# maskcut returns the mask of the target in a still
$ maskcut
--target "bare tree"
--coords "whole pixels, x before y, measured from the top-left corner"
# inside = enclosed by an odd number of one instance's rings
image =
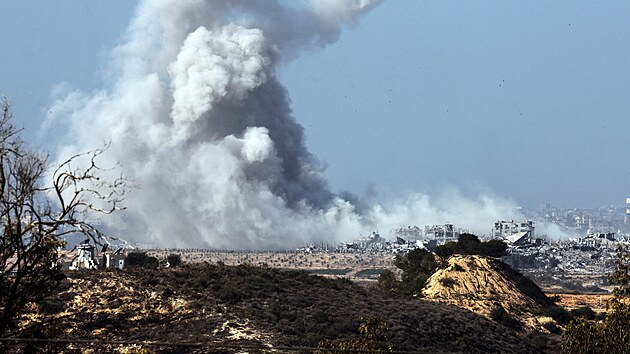
[[[10,108],[7,99],[1,101],[0,134],[0,222],[2,229],[0,240],[0,337],[12,326],[16,318],[28,303],[41,301],[52,292],[63,277],[58,262],[58,248],[64,245],[63,237],[72,234],[82,234],[99,245],[105,236],[93,225],[86,221],[90,213],[111,213],[119,209],[128,187],[127,180],[122,176],[109,180],[102,179],[106,171],[97,165],[97,158],[104,152],[105,148],[73,156],[54,169],[49,169],[45,155],[29,150],[19,136],[20,131],[13,126]],[[53,177],[49,185],[44,184],[45,177]],[[72,166],[76,164],[86,166],[81,168]]]

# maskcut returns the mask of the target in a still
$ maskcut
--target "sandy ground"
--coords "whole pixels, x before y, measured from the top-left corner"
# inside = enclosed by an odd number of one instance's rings
[[[591,294],[581,293],[577,294],[563,293],[545,292],[549,297],[553,297],[557,296],[559,300],[558,300],[557,304],[568,309],[572,309],[587,306],[591,307],[596,312],[602,312],[606,310],[606,303],[613,295],[605,293],[599,294]]]
[[[325,274],[327,270],[340,270],[337,275],[349,278],[355,278],[356,273],[368,269],[389,269],[395,272],[396,268],[393,263],[394,254],[388,253],[311,253],[280,251],[276,252],[228,251],[203,251],[181,252],[153,250],[149,254],[163,258],[172,253],[179,253],[184,262],[208,262],[213,263],[222,262],[228,265],[250,264],[258,266],[267,266],[275,268],[308,270],[324,275],[336,275],[334,274]]]

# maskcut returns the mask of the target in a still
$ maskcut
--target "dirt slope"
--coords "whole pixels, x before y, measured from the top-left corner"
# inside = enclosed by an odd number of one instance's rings
[[[499,306],[528,327],[537,327],[536,321],[543,309],[553,304],[551,300],[530,280],[514,270],[498,259],[484,257],[472,255],[454,255],[448,259],[448,266],[439,270],[431,276],[423,290],[423,293],[427,299],[451,304],[468,309],[489,318],[492,310]]]

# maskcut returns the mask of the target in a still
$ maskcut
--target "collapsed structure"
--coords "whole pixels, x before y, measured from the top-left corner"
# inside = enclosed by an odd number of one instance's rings
[[[494,227],[491,231],[491,238],[502,239],[506,240],[510,244],[522,242],[526,239],[530,239],[534,238],[534,225],[532,220],[526,220],[523,222],[516,222],[513,220],[508,221],[498,221],[494,223]]]
[[[443,225],[431,225],[425,226],[425,233],[426,239],[430,241],[434,240],[437,245],[447,244],[445,243],[455,241],[459,238],[460,231],[455,229],[453,224],[445,224]]]
[[[100,252],[98,252],[95,246],[86,241],[74,247],[75,253],[71,252],[67,253],[60,261],[61,270],[76,270],[85,269],[90,270],[116,268],[117,269],[122,269],[124,268],[126,256],[122,253],[123,249],[121,248],[113,252],[109,250],[109,245],[107,244],[103,246]]]
[[[596,230],[593,218],[584,218],[589,220],[593,228],[588,230],[586,236],[559,240],[551,240],[545,235],[537,236],[534,220],[514,221],[497,220],[494,224],[489,237],[484,238],[503,240],[508,246],[509,255],[502,257],[504,261],[514,268],[530,275],[542,274],[546,276],[563,275],[602,275],[610,272],[614,268],[615,250],[620,243],[630,243],[630,237],[626,234],[620,234],[607,230]],[[308,252],[384,252],[397,254],[404,253],[416,248],[424,248],[432,252],[438,246],[458,239],[465,231],[457,228],[452,224],[428,225],[423,228],[412,226],[399,227],[392,232],[390,240],[385,239],[375,232],[354,242],[344,244],[337,247],[326,245],[326,249],[313,245],[309,246]]]

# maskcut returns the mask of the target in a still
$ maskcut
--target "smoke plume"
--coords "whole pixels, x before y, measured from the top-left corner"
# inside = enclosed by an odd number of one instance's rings
[[[126,199],[127,212],[102,220],[124,238],[164,247],[206,247],[240,249],[265,249],[295,247],[308,242],[331,242],[351,239],[379,228],[383,230],[409,224],[453,222],[483,232],[497,219],[513,216],[512,203],[484,197],[472,200],[451,193],[434,200],[423,194],[413,194],[385,203],[371,203],[359,212],[354,204],[332,192],[323,176],[324,164],[306,149],[303,129],[292,115],[287,91],[278,80],[275,69],[302,53],[334,43],[344,28],[356,24],[360,17],[378,5],[379,0],[324,0],[295,3],[269,0],[259,1],[146,0],[140,2],[120,45],[113,49],[103,89],[88,93],[61,88],[57,91],[44,129],[62,137],[56,152],[59,159],[97,147],[103,142],[110,143],[105,163],[120,163],[121,169],[139,185]]]

